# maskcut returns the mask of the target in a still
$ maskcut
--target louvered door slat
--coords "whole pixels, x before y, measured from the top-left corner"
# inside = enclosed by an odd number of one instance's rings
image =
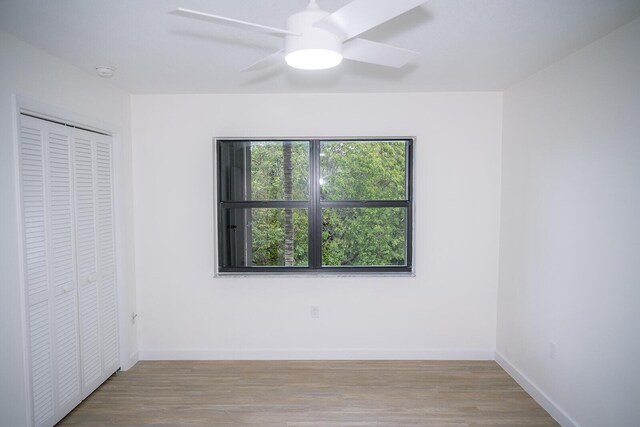
[[[81,396],[79,370],[78,332],[76,324],[77,314],[75,295],[69,291],[56,297],[56,341],[58,392],[58,402],[61,409],[68,408],[72,408],[80,402]]]
[[[44,149],[44,134],[45,130],[43,124],[35,120],[22,120],[20,134],[20,143],[22,186],[22,204],[24,237],[26,257],[25,279],[28,297],[33,304],[32,298],[38,294],[48,292],[46,253],[45,226],[45,188]]]
[[[71,136],[71,129],[60,125],[48,124],[48,154],[47,159],[48,167],[49,209],[50,232],[52,263],[52,282],[54,289],[54,296],[64,292],[65,285],[69,289],[74,279],[74,265],[72,241],[73,233],[72,229],[71,176],[71,160],[70,156]]]
[[[53,377],[52,360],[50,336],[50,316],[48,300],[46,300],[30,307],[30,314],[29,319],[31,327],[30,342],[31,352],[32,380],[34,418],[35,425],[42,425],[54,416],[53,391]]]
[[[93,165],[93,145],[91,139],[75,135],[74,140],[74,166],[76,206],[76,230],[78,275],[80,287],[85,285],[89,276],[97,272],[95,222],[95,211]]]
[[[101,348],[100,343],[98,301],[98,294],[96,281],[81,287],[79,294],[81,327],[82,357],[82,372],[83,394],[85,396],[92,392],[99,384],[102,376]]]
[[[103,277],[101,281],[100,297],[101,311],[101,323],[103,347],[103,368],[104,374],[109,375],[117,369],[118,361],[118,345],[117,322],[117,305],[115,287],[114,275],[112,271],[108,276]]]

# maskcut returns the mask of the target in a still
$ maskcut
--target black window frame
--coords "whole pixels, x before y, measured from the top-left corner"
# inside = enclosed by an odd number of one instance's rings
[[[216,192],[215,200],[216,208],[216,227],[214,231],[217,244],[216,275],[224,276],[269,275],[393,275],[414,275],[414,202],[413,198],[414,154],[415,137],[397,137],[372,137],[290,138],[246,138],[228,137],[214,138],[214,177]],[[221,145],[226,142],[232,143],[243,142],[309,142],[309,201],[284,200],[272,201],[222,201],[221,156]],[[405,156],[406,200],[374,200],[322,201],[320,195],[320,143],[333,141],[340,142],[362,141],[373,142],[404,141],[406,145]],[[259,266],[223,267],[222,210],[228,208],[301,208],[308,209],[308,266]],[[406,208],[405,241],[406,265],[398,266],[322,266],[322,208]]]

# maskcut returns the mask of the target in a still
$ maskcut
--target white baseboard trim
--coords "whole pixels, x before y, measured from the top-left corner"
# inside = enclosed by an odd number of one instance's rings
[[[120,367],[121,371],[126,371],[133,367],[139,360],[139,354],[136,350],[136,352],[129,354],[128,358],[127,358],[123,361],[121,361],[121,365]]]
[[[563,427],[580,427],[580,425],[574,420],[534,383],[524,374],[496,350],[495,355],[495,361],[539,404]]]
[[[305,348],[297,349],[273,349],[251,348],[249,349],[219,349],[215,350],[195,349],[186,350],[182,349],[147,349],[138,351],[140,360],[494,360],[494,349],[368,349],[364,348],[340,349],[309,349]]]

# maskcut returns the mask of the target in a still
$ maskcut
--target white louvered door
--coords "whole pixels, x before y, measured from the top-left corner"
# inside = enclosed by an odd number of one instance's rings
[[[49,123],[46,127],[46,172],[48,213],[46,219],[50,252],[50,288],[53,299],[53,321],[54,375],[56,386],[55,400],[58,414],[66,413],[79,404],[81,399],[79,346],[76,285],[73,234],[73,199],[71,169],[71,142],[73,129],[59,124]]]
[[[103,375],[111,375],[119,366],[119,355],[117,319],[117,300],[115,275],[116,271],[115,264],[115,240],[114,236],[113,187],[112,154],[113,146],[109,137],[102,135],[96,135],[95,148],[96,182],[96,207],[98,254],[98,291],[100,303],[100,310],[102,369]]]
[[[97,286],[97,251],[95,209],[94,144],[90,135],[74,135],[74,162],[76,197],[76,231],[79,298],[80,334],[81,341],[83,398],[87,396],[101,383],[102,368],[100,344],[99,304]]]
[[[118,368],[118,341],[116,285],[115,281],[112,172],[112,144],[111,137],[21,115],[19,142],[22,206],[25,289],[33,423],[37,426],[50,426],[60,420]]]
[[[55,420],[54,383],[54,362],[52,328],[52,310],[50,302],[48,244],[45,225],[47,212],[46,205],[45,160],[46,134],[45,123],[22,116],[20,134],[20,158],[22,198],[24,265],[24,276],[27,306],[26,310],[29,353],[33,421],[36,426],[52,424]]]
[[[77,129],[74,134],[74,145],[76,193],[76,230],[80,317],[81,331],[83,398],[87,396],[117,369],[119,364],[118,353],[117,304],[115,274],[115,259],[112,176],[112,145],[110,137]]]

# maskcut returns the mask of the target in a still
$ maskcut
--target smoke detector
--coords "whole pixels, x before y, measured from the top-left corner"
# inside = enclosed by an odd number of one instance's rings
[[[106,66],[99,66],[95,68],[98,75],[99,76],[103,78],[111,78],[114,74],[115,69],[114,67]]]

